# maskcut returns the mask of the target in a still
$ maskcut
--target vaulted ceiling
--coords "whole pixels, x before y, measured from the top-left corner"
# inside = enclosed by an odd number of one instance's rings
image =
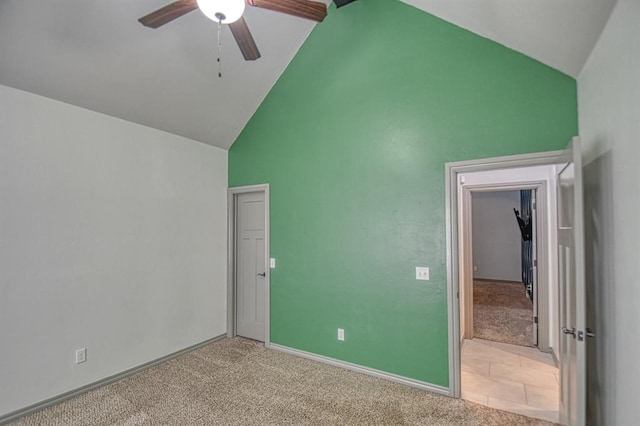
[[[264,10],[248,7],[245,16],[262,55],[256,62],[245,62],[227,28],[222,32],[223,53],[222,78],[217,77],[216,26],[197,10],[156,30],[145,28],[137,22],[138,18],[167,4],[170,0],[59,0],[55,1],[17,0],[0,0],[0,83],[223,148],[229,148],[314,27],[313,22]],[[578,75],[615,4],[615,0],[401,0],[406,3],[521,52],[574,77]],[[330,8],[329,15],[342,12],[347,8],[366,7],[367,0],[360,0],[341,9]]]

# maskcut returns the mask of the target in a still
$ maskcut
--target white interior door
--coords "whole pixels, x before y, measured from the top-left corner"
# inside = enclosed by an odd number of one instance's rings
[[[267,266],[266,261],[265,228],[265,211],[264,192],[238,193],[236,200],[236,255],[235,259],[236,295],[236,334],[242,336],[261,341],[265,341],[265,299]]]
[[[561,329],[560,340],[560,419],[564,425],[585,425],[586,419],[585,400],[586,396],[585,285],[583,204],[581,152],[579,138],[574,138],[565,151],[564,164],[559,166],[560,170],[557,176],[558,193],[558,247],[560,322]]]

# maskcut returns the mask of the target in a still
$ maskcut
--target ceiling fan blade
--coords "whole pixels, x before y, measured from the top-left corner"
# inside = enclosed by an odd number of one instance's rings
[[[319,22],[323,21],[327,14],[327,6],[323,3],[317,1],[307,0],[246,0],[247,4],[257,7],[308,19]]]
[[[139,19],[139,22],[148,27],[157,28],[190,12],[198,8],[196,0],[178,0]]]
[[[252,61],[262,57],[244,18],[242,16],[240,19],[230,24],[229,27],[245,59],[245,60]]]

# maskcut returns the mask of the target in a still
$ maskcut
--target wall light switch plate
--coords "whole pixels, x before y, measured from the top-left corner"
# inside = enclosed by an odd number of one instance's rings
[[[276,268],[276,259],[274,258],[270,258],[270,268],[272,269]]]
[[[416,267],[416,280],[423,280],[428,281],[429,279],[429,268],[427,267]]]
[[[338,328],[338,340],[340,341],[344,341],[345,337],[344,336],[344,329]]]

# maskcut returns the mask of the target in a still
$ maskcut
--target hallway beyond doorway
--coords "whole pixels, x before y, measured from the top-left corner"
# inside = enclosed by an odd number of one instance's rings
[[[490,280],[482,280],[474,279],[473,285],[474,321],[474,338],[530,347],[535,347],[533,303],[527,296],[525,288],[522,283]]]
[[[462,369],[461,380],[462,398],[482,405],[557,423],[559,419],[558,405],[559,399],[559,381],[558,370],[550,354],[541,352],[537,349],[478,339],[464,340],[461,359]]]

